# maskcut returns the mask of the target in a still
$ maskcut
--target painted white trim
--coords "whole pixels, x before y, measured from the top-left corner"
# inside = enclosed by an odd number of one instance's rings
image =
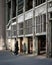
[[[41,32],[43,33],[36,33],[35,35],[37,36],[42,35],[46,35],[46,32]]]
[[[11,25],[16,25],[16,22],[12,22],[14,23],[11,23]]]
[[[33,34],[28,34],[26,35],[24,36],[26,37],[33,36]]]
[[[26,36],[24,37],[34,36],[32,35],[34,34],[29,34],[25,35]],[[23,37],[25,36],[24,35],[18,35],[18,37]]]
[[[12,36],[12,38],[16,38],[16,36]]]
[[[18,37],[24,37],[24,35],[18,35]]]

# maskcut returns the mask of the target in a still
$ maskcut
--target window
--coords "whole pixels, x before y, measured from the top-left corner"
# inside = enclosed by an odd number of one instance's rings
[[[46,32],[46,14],[43,14],[43,28],[44,30],[42,31]]]
[[[24,0],[18,0],[18,15],[24,12],[23,11]]]
[[[12,36],[16,36],[17,34],[17,29],[16,25],[12,25]]]
[[[19,35],[23,35],[23,30],[19,30]]]
[[[40,16],[37,16],[36,19],[36,33],[40,33]]]
[[[30,20],[26,20],[25,23],[25,34],[31,34],[32,32],[32,19],[28,19]]]
[[[26,0],[25,3],[25,11],[26,11],[30,10],[33,6],[33,0]]]
[[[47,0],[35,0],[35,6],[37,6],[45,2]]]
[[[19,23],[19,28],[23,28],[23,23]]]
[[[8,22],[10,20],[11,16],[11,2],[12,1],[8,2]]]
[[[19,35],[23,35],[23,22],[18,24],[19,26]]]
[[[46,32],[46,14],[42,14],[44,15],[40,15],[36,17],[36,33],[39,33]]]
[[[12,0],[12,17],[15,17],[16,15],[16,0]]]
[[[16,25],[12,25],[12,30],[16,30],[17,29]]]
[[[41,31],[42,33],[43,26],[42,15],[40,17],[41,21],[40,19],[41,27]]]
[[[11,30],[7,30],[7,37],[9,38],[11,35]]]
[[[17,35],[17,31],[15,29],[14,34],[15,37]]]

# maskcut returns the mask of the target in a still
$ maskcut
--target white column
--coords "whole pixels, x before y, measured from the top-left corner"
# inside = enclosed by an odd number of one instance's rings
[[[32,27],[33,39],[33,53],[35,53],[35,1],[33,0],[33,14],[32,23]]]
[[[50,25],[48,12],[48,0],[46,0],[46,53],[47,57],[50,57],[51,55],[51,45],[50,34],[51,34],[50,31]]]

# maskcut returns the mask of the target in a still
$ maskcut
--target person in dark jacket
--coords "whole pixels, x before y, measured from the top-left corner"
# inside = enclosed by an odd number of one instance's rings
[[[18,40],[17,42],[15,38],[16,43],[15,41],[15,52],[14,52],[16,56],[18,53],[18,49],[19,51],[18,44]]]

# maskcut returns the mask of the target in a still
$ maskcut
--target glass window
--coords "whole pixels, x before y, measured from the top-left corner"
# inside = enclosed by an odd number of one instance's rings
[[[7,37],[10,37],[11,35],[11,30],[8,30],[7,33],[8,34]]]
[[[43,25],[44,32],[46,32],[46,14],[43,14],[43,19],[44,19],[43,23],[44,27]]]
[[[19,23],[19,28],[23,28],[23,23]]]
[[[33,0],[25,0],[25,11],[26,11],[30,10],[33,6]]]
[[[36,19],[36,33],[40,33],[40,25],[41,27],[40,20],[40,16],[37,16]]]
[[[23,13],[23,8],[24,0],[18,0],[18,15],[22,13]]]
[[[35,6],[37,6],[45,2],[47,0],[35,0]]]
[[[23,30],[19,30],[19,35],[23,35]]]
[[[16,15],[16,0],[12,0],[12,17],[15,17]]]
[[[19,35],[23,35],[23,22],[21,23],[19,23],[18,27],[19,25],[19,33],[18,31]]]

